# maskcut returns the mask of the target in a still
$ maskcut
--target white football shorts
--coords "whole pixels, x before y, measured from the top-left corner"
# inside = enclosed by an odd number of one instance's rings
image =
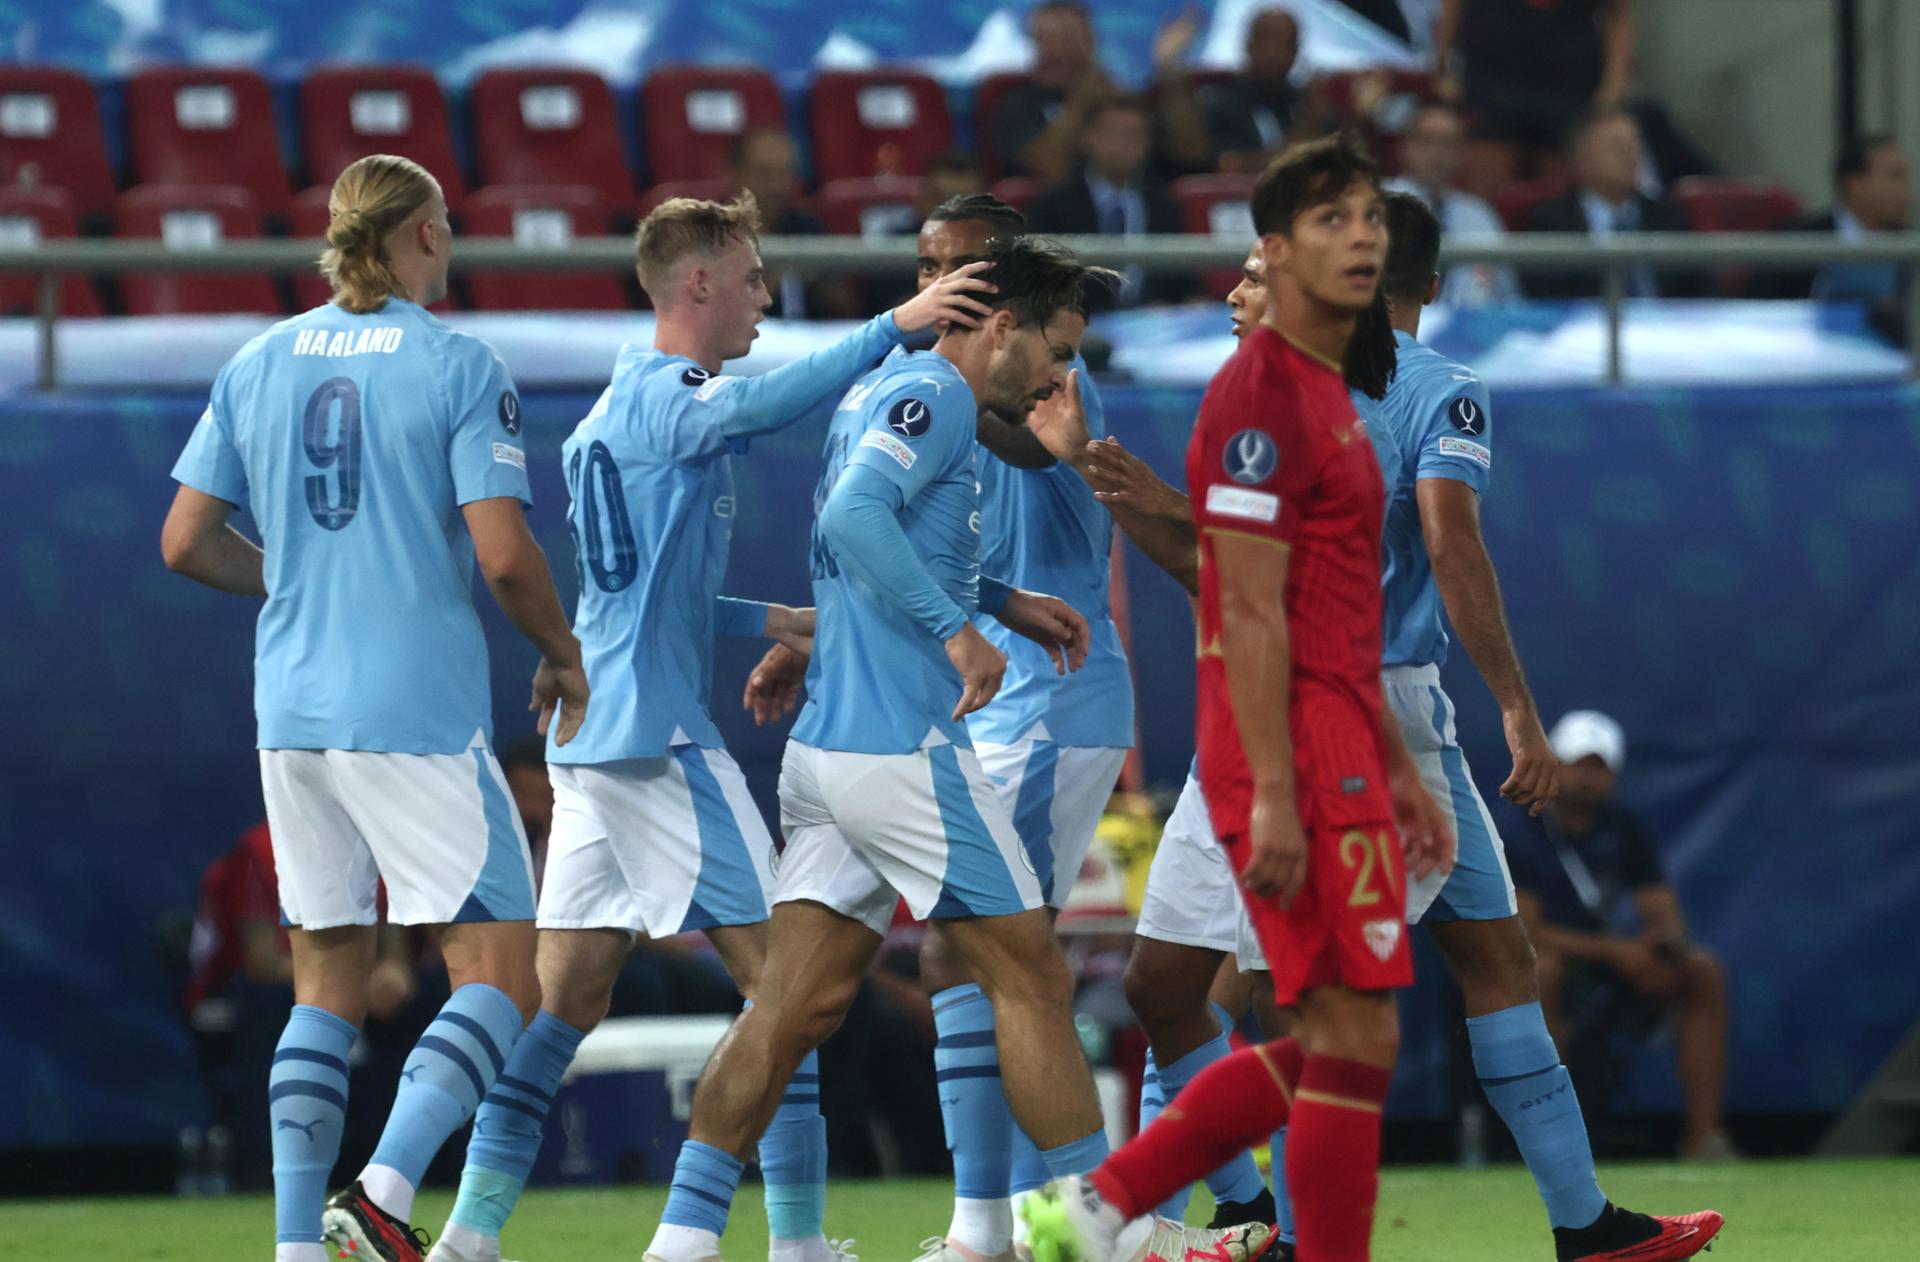
[[[1000,795],[1039,880],[1045,904],[1057,910],[1066,905],[1128,753],[1122,748],[1063,746],[1048,740],[1024,739],[1010,745],[974,744],[981,767]]]

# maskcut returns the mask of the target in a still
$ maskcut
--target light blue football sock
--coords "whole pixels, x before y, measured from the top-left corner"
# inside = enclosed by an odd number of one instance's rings
[[[1606,1199],[1597,1182],[1588,1135],[1574,1088],[1551,1039],[1540,1005],[1535,1001],[1466,1020],[1476,1072],[1488,1098],[1510,1130],[1538,1188],[1553,1227],[1581,1228],[1592,1224],[1605,1209]]]
[[[1276,1212],[1275,1232],[1282,1241],[1289,1244],[1296,1243],[1293,1215],[1285,1177],[1285,1149],[1287,1128],[1283,1126],[1273,1132],[1270,1142],[1270,1158],[1271,1186],[1275,1202]]]
[[[1165,1068],[1155,1067],[1163,1107],[1170,1102],[1205,1068],[1230,1054],[1231,1046],[1225,1031],[1232,1024],[1227,1013],[1217,1005],[1210,1006],[1220,1031],[1205,1043]],[[1206,1176],[1205,1181],[1217,1202],[1247,1202],[1259,1197],[1266,1185],[1251,1154],[1244,1152]],[[1160,1215],[1180,1223],[1184,1219],[1190,1193],[1190,1188],[1177,1192],[1158,1208]]]
[[[295,1005],[277,1046],[269,1074],[269,1107],[277,1243],[319,1243],[324,1239],[321,1220],[327,1196],[327,1181],[340,1151],[348,1090],[348,1054],[357,1035],[356,1028],[338,1015],[311,1005]]]
[[[937,1085],[948,1146],[952,1154],[956,1197],[963,1200],[1003,1200],[1010,1194],[1015,1126],[1002,1087],[991,1005],[979,985],[969,984],[945,989],[932,996],[937,1039],[934,1053]]]
[[[472,1116],[493,1085],[521,1033],[522,1019],[516,1004],[502,991],[488,984],[470,983],[455,991],[415,1046],[407,1060],[391,1112],[370,1164],[394,1170],[412,1189],[417,1188],[433,1158],[448,1137]],[[411,1216],[410,1189],[404,1204],[389,1204],[374,1196],[382,1209],[404,1220]]]
[[[820,1076],[817,1050],[805,1056],[792,1078],[758,1149],[770,1238],[777,1240],[807,1240],[823,1235],[827,1170],[826,1126],[820,1111]]]
[[[662,1220],[666,1224],[709,1231],[718,1236],[724,1232],[732,1201],[745,1168],[744,1163],[723,1150],[689,1139],[683,1145],[677,1160]]]
[[[1043,1155],[1033,1142],[1015,1123],[1013,1135],[1013,1148],[1009,1193],[1016,1196],[1040,1188],[1051,1180],[1052,1173]]]
[[[1041,1156],[1052,1178],[1063,1178],[1087,1174],[1100,1165],[1110,1153],[1105,1131],[1102,1127],[1077,1140],[1041,1152]]]
[[[516,1204],[541,1147],[544,1127],[555,1093],[585,1034],[543,1009],[518,1039],[503,1069],[477,1111],[457,1198],[449,1220],[485,1236],[498,1236]]]

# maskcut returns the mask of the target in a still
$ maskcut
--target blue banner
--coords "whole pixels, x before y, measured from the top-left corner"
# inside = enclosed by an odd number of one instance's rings
[[[1920,681],[1911,665],[1920,627],[1920,390],[1858,389],[1507,391],[1496,396],[1500,441],[1485,521],[1519,643],[1545,713],[1598,704],[1620,718],[1632,741],[1622,794],[1647,820],[1697,936],[1726,959],[1732,1000],[1730,1110],[1837,1110],[1920,1014],[1920,950],[1910,925],[1920,892],[1920,747],[1914,740]],[[0,735],[0,826],[10,877],[0,888],[0,1003],[17,1017],[0,1030],[0,1146],[166,1143],[199,1106],[191,1053],[157,949],[157,920],[190,910],[201,870],[261,814],[250,708],[252,607],[165,572],[156,539],[172,490],[166,472],[202,407],[197,396],[64,396],[0,401],[0,496],[10,520],[0,559],[0,701],[12,721]],[[738,467],[740,514],[729,591],[797,603],[807,598],[803,535],[818,462],[818,426],[758,441]],[[1191,629],[1186,601],[1171,582],[1134,557],[1131,588],[1150,780],[1177,785],[1191,751]],[[537,530],[564,590],[573,582],[557,451],[591,394],[533,392],[525,400]],[[1105,392],[1112,432],[1175,478],[1198,392],[1114,386]],[[783,732],[753,727],[739,711],[738,690],[754,652],[725,643],[717,668],[715,711],[763,806],[770,806]],[[494,655],[496,731],[503,742],[529,729],[524,704],[534,657],[479,591]],[[1489,795],[1506,771],[1497,715],[1468,664],[1447,667],[1468,755]],[[1398,1108],[1431,1115],[1444,1099],[1444,1050],[1436,1024],[1410,1022]]]

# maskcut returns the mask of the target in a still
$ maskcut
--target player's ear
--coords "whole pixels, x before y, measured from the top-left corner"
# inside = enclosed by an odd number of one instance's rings
[[[1285,268],[1290,258],[1290,243],[1285,235],[1278,233],[1269,233],[1261,237],[1262,254],[1269,286],[1271,285],[1277,269]]]
[[[1431,304],[1436,301],[1440,291],[1441,283],[1440,273],[1435,272],[1430,279],[1429,288],[1423,300],[1423,305]]]
[[[712,287],[710,274],[707,268],[697,265],[689,270],[685,282],[685,290],[688,300],[697,305],[705,304],[710,300]]]
[[[992,345],[996,350],[1004,345],[1013,332],[1016,325],[1016,317],[1010,309],[1000,308],[989,318],[985,327],[989,331]]]

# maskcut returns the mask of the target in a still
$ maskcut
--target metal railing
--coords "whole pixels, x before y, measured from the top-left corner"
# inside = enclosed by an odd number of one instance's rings
[[[1523,269],[1540,267],[1600,274],[1606,329],[1606,380],[1622,380],[1621,331],[1627,272],[1640,266],[1698,272],[1720,267],[1746,267],[1761,271],[1795,270],[1835,264],[1899,263],[1920,272],[1920,231],[1846,242],[1828,234],[1638,234],[1597,239],[1578,234],[1530,234],[1446,244],[1442,264],[1481,262]],[[173,249],[151,240],[59,239],[28,248],[0,248],[0,273],[38,274],[38,384],[47,389],[57,383],[60,280],[67,274],[111,275],[127,272],[258,272],[284,274],[311,271],[324,243],[307,239],[236,240],[212,249]],[[625,237],[582,238],[561,246],[527,247],[506,238],[460,238],[453,255],[454,271],[627,271],[633,263],[631,240]],[[762,259],[771,266],[803,272],[907,272],[916,254],[912,237],[768,237],[761,240]],[[1149,271],[1194,271],[1238,265],[1247,246],[1217,236],[1067,237],[1061,240],[1089,259],[1111,266],[1137,266]],[[1908,283],[1906,317],[1910,376],[1920,381],[1920,283]]]

